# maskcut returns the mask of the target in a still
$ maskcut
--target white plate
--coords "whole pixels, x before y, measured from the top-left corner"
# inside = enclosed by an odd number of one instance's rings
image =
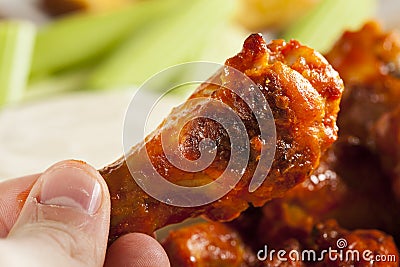
[[[134,93],[132,90],[115,90],[104,92],[87,92],[75,93],[37,102],[5,109],[0,114],[0,179],[3,179],[41,172],[54,163],[66,159],[78,159],[86,161],[98,168],[104,166],[123,154],[122,133],[125,112]],[[179,100],[168,97],[161,102],[157,103],[157,107],[151,115],[149,130],[153,129],[169,111],[171,107],[178,104]],[[136,143],[143,139],[144,129],[138,129],[137,133],[131,137]],[[146,116],[149,114],[142,114],[139,106],[137,117]],[[146,98],[142,101],[149,101],[153,98]]]
[[[44,171],[48,167],[58,161],[66,159],[78,159],[86,161],[98,168],[102,167],[123,155],[122,135],[125,112],[136,90],[115,90],[103,92],[83,92],[64,95],[45,100],[4,109],[0,114],[0,180]],[[181,100],[172,95],[164,98],[156,104],[151,114],[147,114],[142,108],[137,108],[137,118],[150,115],[146,128],[147,132],[155,128],[169,112],[171,108],[179,104]],[[133,144],[143,140],[145,129],[139,129],[130,138]],[[154,97],[147,93],[142,95],[139,103],[152,103]]]
[[[128,91],[118,91],[98,94],[92,93],[86,93],[72,94],[34,103],[9,108],[0,113],[0,142],[1,146],[0,153],[0,177],[4,178],[40,172],[59,160],[72,158],[85,160],[98,167],[112,160],[122,153],[121,137],[123,116],[131,96]]]

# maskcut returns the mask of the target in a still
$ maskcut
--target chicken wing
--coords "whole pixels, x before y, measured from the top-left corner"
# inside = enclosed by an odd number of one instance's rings
[[[338,123],[340,130],[340,135],[344,137],[349,136],[353,137],[379,155],[384,169],[393,181],[393,190],[400,201],[400,176],[399,172],[400,158],[395,149],[399,148],[399,140],[396,136],[396,125],[400,116],[396,115],[395,109],[399,109],[400,97],[400,36],[398,32],[384,32],[376,22],[369,22],[360,30],[353,32],[346,32],[326,56],[329,61],[340,74],[346,85],[341,105],[341,109]]]
[[[198,255],[198,250],[187,246],[188,242],[201,231],[202,244],[212,244],[214,251],[220,251],[224,246],[220,241],[209,243],[219,233],[239,236],[241,242],[238,248],[248,247],[252,249],[251,257],[244,258],[240,253],[235,253],[236,259],[242,257],[242,261],[236,261],[236,266],[370,266],[398,266],[399,254],[391,234],[400,242],[400,209],[392,190],[399,194],[400,176],[400,100],[400,39],[395,33],[385,34],[376,23],[368,23],[359,32],[346,32],[327,57],[339,71],[346,83],[344,99],[338,121],[341,128],[339,140],[322,156],[318,168],[304,181],[287,192],[283,198],[273,199],[261,208],[250,208],[236,219],[226,224],[216,223],[210,224],[222,225],[209,230],[207,222],[201,226],[191,226],[171,233],[166,244],[174,244],[172,251],[170,246],[164,246],[175,260],[187,260]],[[307,261],[281,261],[275,256],[262,262],[250,261],[259,249],[266,245],[270,251],[280,249],[300,251],[306,249],[312,249],[319,254],[324,250],[336,249],[340,238],[348,243],[343,249],[343,256],[355,249],[361,254],[365,250],[373,251],[370,256],[383,255],[391,255],[394,261],[374,262],[364,259],[339,259],[338,253],[335,260],[325,256],[319,262]],[[215,261],[209,257],[203,257],[203,263],[212,265]],[[341,227],[348,229],[369,229],[374,228],[380,230],[346,230]],[[202,252],[208,255],[207,246],[202,246]],[[395,182],[392,187],[390,175]],[[191,266],[183,264],[178,266]]]
[[[336,250],[333,254],[326,253],[323,260],[312,266],[349,267],[353,266],[362,267],[374,266],[375,267],[399,267],[399,257],[398,250],[394,242],[392,237],[378,230],[359,230],[349,231],[342,228],[332,219],[323,223],[318,223],[314,228],[311,238],[311,245],[321,256],[322,250],[329,251],[329,248]]]
[[[266,240],[264,244],[252,251],[243,240],[238,232],[222,223],[214,222],[209,222],[193,225],[170,232],[163,245],[171,261],[171,267],[210,266],[255,267],[270,267],[274,266],[285,267],[327,266],[334,267],[353,267],[382,266],[397,267],[399,258],[397,248],[392,238],[383,232],[375,230],[359,230],[351,231],[341,228],[333,219],[313,225],[312,231],[306,240],[300,241],[293,237],[282,239],[281,245],[272,245]],[[379,257],[386,260],[381,262],[373,260]],[[278,251],[285,251],[279,255]]]
[[[285,192],[308,177],[318,165],[322,154],[337,137],[336,117],[343,87],[343,83],[338,74],[319,53],[295,41],[276,40],[267,45],[261,35],[254,34],[246,39],[242,51],[237,55],[227,60],[224,67],[193,93],[189,100],[200,98],[215,100],[229,106],[240,118],[245,126],[249,141],[249,160],[241,179],[228,194],[216,201],[199,207],[179,207],[160,202],[147,194],[135,182],[129,169],[131,163],[143,174],[155,170],[167,180],[178,185],[200,186],[215,180],[223,173],[229,162],[231,147],[229,136],[222,125],[203,116],[211,112],[222,118],[226,115],[217,108],[198,106],[194,107],[188,102],[172,112],[157,129],[141,143],[134,147],[126,158],[122,158],[100,171],[109,186],[112,201],[110,241],[123,234],[135,231],[150,233],[168,224],[179,222],[187,218],[204,214],[213,220],[230,220],[235,218],[251,204],[258,207],[271,199],[282,196]],[[216,149],[215,158],[206,169],[196,172],[191,172],[180,169],[169,162],[162,145],[162,133],[178,128],[179,138],[179,152],[186,160],[197,160],[201,157],[200,146],[203,140],[210,139],[214,142]],[[243,86],[243,80],[227,69],[229,66],[243,73],[254,82],[268,103],[273,115],[276,132],[276,145],[270,140],[264,140],[253,111],[238,94],[227,88],[233,88],[247,96],[256,88]],[[267,177],[259,188],[253,192],[248,191],[249,184],[256,169],[262,152],[268,153],[274,145],[275,153],[271,168],[260,166],[261,170]],[[146,154],[151,160],[152,170],[144,169]],[[198,115],[195,119],[182,125],[187,114]]]
[[[271,201],[264,206],[262,212],[262,217],[257,235],[263,236],[273,244],[280,244],[282,239],[293,237],[303,242],[310,234],[315,224],[330,219],[336,219],[340,225],[348,229],[379,229],[392,235],[400,242],[400,232],[398,225],[400,218],[400,210],[391,191],[391,186],[389,180],[384,178],[385,174],[380,166],[378,157],[362,146],[341,140],[328,151],[318,169],[305,181],[288,192],[284,198]]]
[[[367,144],[370,140],[370,131],[376,121],[386,112],[390,111],[396,107],[400,101],[400,37],[398,33],[393,31],[388,33],[384,32],[376,22],[368,22],[362,29],[352,32],[345,32],[330,52],[326,54],[326,58],[339,73],[345,83],[346,88],[344,92],[341,107],[340,115],[338,119],[338,125],[342,136],[350,135],[360,139],[360,142]]]
[[[170,232],[168,238],[162,244],[167,253],[172,266],[187,267],[203,266],[214,267],[248,267],[253,266],[256,262],[256,258],[253,252],[243,242],[237,232],[222,223],[214,222],[205,222],[186,227]]]

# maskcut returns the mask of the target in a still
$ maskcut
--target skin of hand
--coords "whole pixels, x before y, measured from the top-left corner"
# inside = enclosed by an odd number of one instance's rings
[[[167,255],[159,243],[151,237],[143,234],[135,233],[122,236],[107,249],[107,242],[110,220],[110,198],[107,186],[100,174],[93,168],[87,164],[79,161],[64,161],[54,165],[42,174],[33,175],[5,181],[0,184],[0,266],[39,266],[43,267],[52,266],[77,266],[82,267],[107,266],[131,266],[135,267],[170,266]],[[28,196],[24,204],[22,200],[24,194]]]

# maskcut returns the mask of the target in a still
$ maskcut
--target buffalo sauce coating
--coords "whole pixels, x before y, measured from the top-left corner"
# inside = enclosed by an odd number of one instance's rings
[[[273,115],[276,131],[276,144],[269,140],[262,140],[257,121],[252,111],[238,95],[229,90],[233,88],[245,95],[255,88],[243,87],[243,80],[227,68],[223,68],[193,93],[190,100],[202,97],[215,100],[230,106],[243,122],[250,142],[250,154],[247,166],[241,179],[231,191],[220,199],[207,205],[194,208],[182,208],[162,203],[146,194],[135,182],[130,173],[126,161],[140,168],[146,162],[143,153],[147,154],[154,168],[166,179],[179,185],[192,186],[202,185],[217,179],[229,162],[231,143],[228,135],[223,126],[210,119],[200,117],[206,113],[220,114],[218,106],[194,107],[188,102],[173,110],[160,126],[142,142],[132,149],[126,160],[122,158],[100,171],[108,184],[112,200],[110,241],[125,233],[134,232],[150,233],[166,225],[203,214],[214,220],[227,221],[235,218],[251,204],[258,207],[271,199],[282,196],[285,192],[308,177],[318,165],[321,155],[336,138],[337,133],[336,120],[343,84],[339,76],[321,55],[312,49],[304,46],[296,41],[285,42],[281,40],[272,41],[268,46],[260,34],[253,34],[247,38],[240,53],[226,61],[226,66],[234,68],[247,75],[258,87],[268,103]],[[210,138],[216,145],[216,155],[211,164],[200,172],[187,172],[171,164],[162,149],[161,133],[172,129],[179,129],[179,151],[187,160],[195,160],[200,156],[199,145],[203,139]],[[268,174],[262,185],[253,193],[248,192],[248,185],[257,166],[261,151],[267,151],[275,146],[274,160],[269,171],[267,166],[260,166],[263,173]],[[195,113],[199,117],[186,123],[183,118],[189,113]],[[215,85],[214,81],[218,81],[221,86]]]
[[[163,243],[165,249],[171,262],[171,266],[182,266],[189,267],[194,266],[225,267],[241,267],[248,266],[256,261],[255,256],[243,242],[238,233],[221,223],[213,222],[206,222],[189,226],[178,230],[172,231]]]
[[[397,248],[392,237],[378,230],[358,230],[350,231],[342,228],[333,220],[330,220],[323,223],[320,223],[315,226],[312,235],[313,248],[317,248],[317,251],[329,250],[329,248],[337,250],[336,257],[333,257],[325,254],[324,260],[312,266],[320,266],[345,267],[349,266],[364,267],[370,266],[383,267],[398,267],[399,257]],[[354,251],[359,251],[359,257],[351,256]],[[340,256],[340,251],[342,251],[342,256]]]
[[[345,83],[346,88],[343,95],[340,114],[338,121],[341,136],[350,135],[356,137],[364,144],[370,143],[370,131],[374,124],[383,114],[392,110],[398,106],[400,102],[400,35],[396,32],[384,32],[376,22],[369,22],[363,26],[360,30],[352,32],[351,31],[345,32],[332,49],[326,56],[329,61],[332,65],[340,74]]]
[[[386,175],[381,177],[390,179],[392,183],[392,190],[396,195],[398,203],[400,199],[400,157],[399,153],[400,141],[399,137],[400,105],[400,35],[397,31],[385,32],[376,22],[367,22],[360,30],[345,32],[332,49],[326,56],[330,62],[338,71],[345,82],[346,88],[343,95],[340,114],[338,120],[341,138],[351,138],[365,146],[378,155]]]
[[[397,224],[400,219],[400,210],[391,189],[391,185],[379,163],[379,158],[364,146],[343,140],[339,140],[325,153],[319,166],[310,177],[303,182],[287,192],[283,198],[275,199],[265,204],[262,208],[246,211],[237,219],[230,223],[230,226],[236,229],[243,235],[246,242],[255,249],[266,243],[273,246],[280,246],[288,240],[293,238],[305,244],[312,233],[314,226],[318,223],[330,219],[336,220],[340,226],[349,229],[379,229],[391,235],[398,241],[400,240],[400,231]]]
[[[353,267],[382,266],[397,267],[399,258],[398,252],[392,237],[378,230],[355,230],[351,231],[340,227],[335,220],[329,220],[312,225],[313,230],[306,240],[299,240],[294,237],[283,239],[279,245],[266,242],[257,248],[251,249],[243,239],[246,233],[241,234],[236,230],[220,222],[206,222],[188,226],[180,229],[171,231],[162,244],[169,257],[172,267],[212,266],[249,267],[277,266],[284,267],[328,266],[335,267]],[[303,254],[311,251],[315,254]]]

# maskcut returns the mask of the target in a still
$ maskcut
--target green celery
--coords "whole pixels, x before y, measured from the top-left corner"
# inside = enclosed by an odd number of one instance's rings
[[[209,38],[214,29],[215,24],[222,20],[226,19],[227,14],[230,10],[226,8],[231,0],[192,0],[190,1],[181,1],[181,6],[177,9],[171,10],[169,16],[163,19],[160,19],[150,27],[135,35],[118,49],[95,69],[87,84],[87,88],[106,88],[135,85],[139,85],[151,76],[164,69],[173,65],[201,58],[201,54],[204,47],[207,43],[217,42],[215,39]]]
[[[296,39],[309,46],[321,52],[327,52],[338,38],[339,38],[344,30],[349,30],[359,28],[364,22],[372,17],[376,8],[376,0],[323,0],[321,4],[320,4],[308,14],[295,23],[284,32],[283,38],[287,40],[292,39]]]
[[[176,6],[177,0],[150,0],[131,4],[130,6],[109,12],[97,14],[91,14],[81,13],[58,20],[43,27],[38,33],[32,64],[31,76],[35,78],[73,67],[92,60],[93,61],[129,36],[135,31],[150,23],[172,7]]]
[[[5,104],[14,103],[20,100],[23,96],[30,67],[32,51],[33,49],[36,30],[35,26],[32,23],[23,21],[2,21],[0,24],[0,106]]]

